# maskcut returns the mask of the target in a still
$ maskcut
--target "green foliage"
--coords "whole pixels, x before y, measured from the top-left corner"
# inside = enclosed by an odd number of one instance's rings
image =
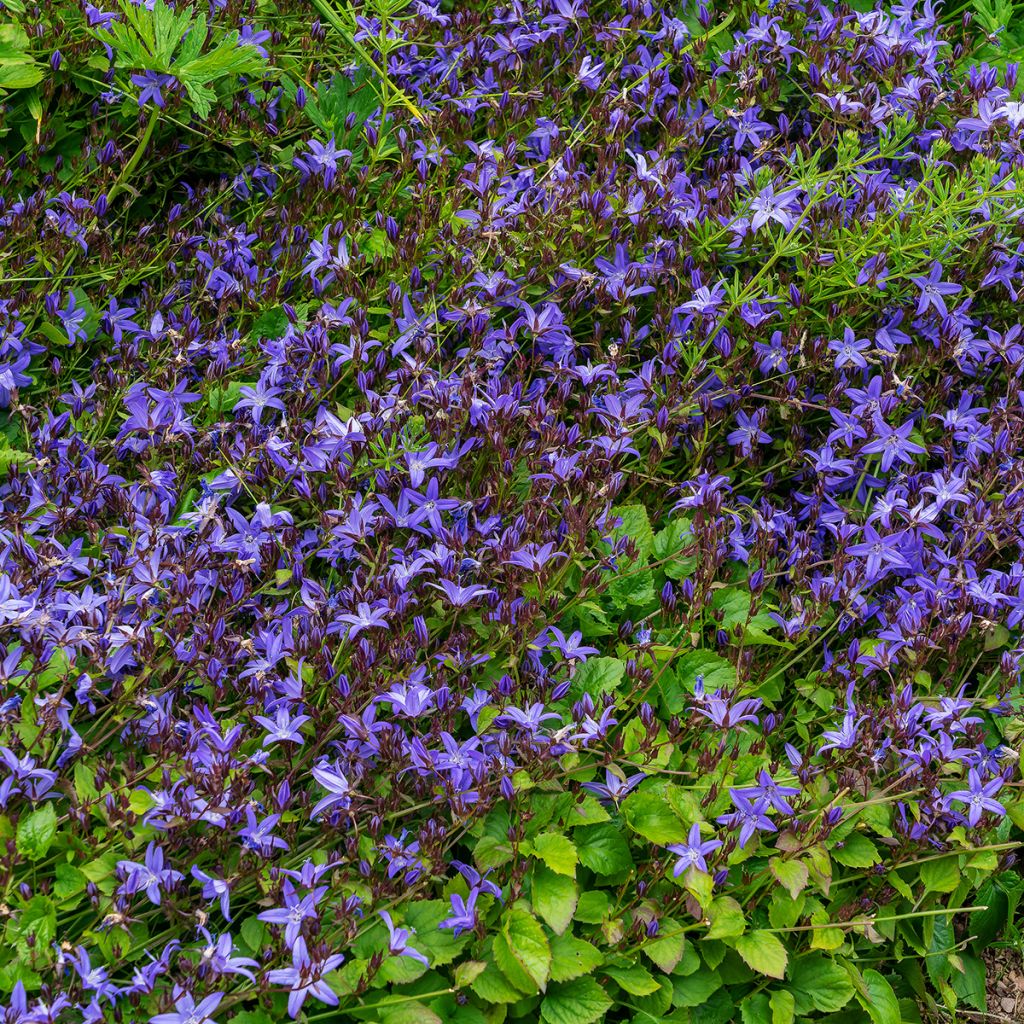
[[[163,0],[156,0],[151,9],[133,4],[130,0],[118,0],[124,20],[111,22],[108,28],[93,28],[93,34],[112,48],[115,54],[115,66],[133,72],[153,72],[172,75],[184,87],[193,111],[201,119],[207,118],[217,97],[215,86],[222,85],[240,88],[239,77],[260,74],[265,68],[265,60],[255,47],[240,42],[237,31],[227,32],[214,41],[209,41],[206,17],[189,7],[176,11]]]

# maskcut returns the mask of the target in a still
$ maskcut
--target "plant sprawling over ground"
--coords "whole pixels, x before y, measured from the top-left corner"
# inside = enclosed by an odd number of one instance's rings
[[[1024,126],[1011,4],[850,6],[806,0],[704,4],[624,0],[413,1],[263,0],[2,0],[0,22],[0,855],[3,1024],[327,1021],[768,1024],[824,1020],[893,1024],[985,1006],[984,947],[1010,931],[1024,882],[1013,868],[1024,815],[1017,761],[1024,606]]]

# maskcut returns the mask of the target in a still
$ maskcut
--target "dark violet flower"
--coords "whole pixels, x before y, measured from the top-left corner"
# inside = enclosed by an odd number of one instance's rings
[[[289,988],[288,1013],[293,1019],[297,1018],[307,998],[312,997],[330,1006],[338,1006],[339,998],[324,979],[325,975],[336,969],[344,960],[343,954],[334,954],[321,958],[315,958],[310,955],[304,938],[299,935],[292,948],[292,967],[272,970],[267,973],[267,980],[272,984]],[[184,1024],[175,1020],[166,1024]]]
[[[581,784],[583,788],[596,795],[601,800],[617,804],[647,777],[645,773],[640,772],[628,777],[624,777],[608,767],[605,771],[605,783],[589,782]]]
[[[150,842],[147,847],[144,862],[136,862],[125,860],[118,861],[117,869],[126,878],[118,891],[130,895],[143,890],[152,904],[160,905],[163,892],[174,887],[185,877],[182,873],[166,866],[163,849],[154,842]]]

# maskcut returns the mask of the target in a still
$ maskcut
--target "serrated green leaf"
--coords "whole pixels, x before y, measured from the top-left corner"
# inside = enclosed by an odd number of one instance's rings
[[[511,983],[526,992],[533,992],[546,987],[551,968],[551,948],[541,925],[531,913],[517,905],[507,911],[503,918],[500,932],[494,939],[494,951],[496,962]]]
[[[33,861],[41,860],[49,850],[57,831],[57,815],[53,803],[47,803],[38,809],[23,816],[18,823],[16,835],[16,850],[22,855]]]
[[[541,1004],[541,1018],[548,1024],[593,1024],[601,1019],[612,1005],[612,1001],[601,986],[592,978],[579,978],[569,982],[553,985]]]
[[[750,968],[757,972],[780,980],[784,977],[788,959],[788,955],[785,946],[775,935],[767,931],[754,931],[735,938],[734,947]]]
[[[603,962],[603,954],[593,945],[568,933],[554,936],[551,941],[550,945],[552,957],[550,978],[552,982],[564,982],[588,974]]]
[[[570,877],[556,873],[543,865],[536,864],[532,874],[532,903],[536,912],[556,934],[564,933],[573,919],[578,899],[578,891],[575,881]]]
[[[577,851],[573,842],[559,833],[547,832],[536,836],[532,842],[534,855],[539,858],[553,871],[560,874],[575,878],[578,859]]]

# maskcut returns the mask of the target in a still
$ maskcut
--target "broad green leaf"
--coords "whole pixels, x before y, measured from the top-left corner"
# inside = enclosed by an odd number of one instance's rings
[[[770,860],[769,865],[771,872],[790,894],[794,900],[806,886],[809,875],[809,870],[803,862],[794,860],[784,860],[779,857],[775,857]]]
[[[580,863],[599,875],[614,875],[629,870],[634,865],[627,843],[616,827],[611,822],[602,824],[581,827],[575,830],[574,835]]]
[[[558,874],[541,864],[534,865],[532,877],[532,901],[535,911],[556,934],[564,933],[573,919],[578,899],[578,892],[576,884],[572,878]]]
[[[707,917],[712,923],[705,937],[709,939],[732,938],[742,935],[746,929],[746,920],[740,904],[733,897],[721,896],[713,900],[707,912]]]
[[[550,945],[552,958],[551,965],[551,982],[563,982],[588,974],[603,962],[603,954],[591,943],[575,937],[570,933],[552,937]]]
[[[572,679],[571,689],[574,696],[581,696],[584,692],[596,698],[615,690],[625,673],[625,663],[618,659],[609,657],[592,657],[578,667]]]
[[[541,1018],[548,1024],[593,1024],[601,1019],[612,1005],[612,1001],[601,986],[592,978],[579,978],[569,982],[553,985],[541,1004]]]
[[[660,989],[660,984],[648,970],[639,964],[635,964],[627,967],[609,966],[604,968],[604,972],[619,984],[624,991],[637,996],[647,996]]]
[[[490,966],[473,979],[471,986],[474,993],[487,1003],[511,1003],[518,1002],[524,998],[524,993],[511,984],[499,969]]]
[[[539,835],[533,839],[533,848],[535,856],[539,858],[554,872],[574,878],[576,874],[578,859],[576,848],[573,842],[565,836],[559,833],[547,832]]]
[[[952,855],[926,861],[920,866],[920,878],[927,891],[947,893],[955,890],[960,883],[961,875],[956,855]]]
[[[769,1001],[771,1013],[771,1024],[792,1024],[795,1017],[795,1001],[793,996],[789,991],[780,989],[771,993]]]
[[[866,969],[862,976],[867,994],[861,998],[861,1002],[875,1024],[903,1024],[898,1000],[889,982],[878,972],[872,969]]]
[[[545,988],[549,977],[552,957],[549,943],[542,927],[531,913],[515,905],[507,911],[503,919],[500,933],[495,939],[495,956],[500,967],[512,983],[529,991]],[[520,983],[525,979],[525,987]]]
[[[788,955],[785,947],[775,935],[767,931],[754,931],[737,937],[733,946],[746,963],[755,971],[781,980],[784,976],[788,960]]]
[[[672,973],[683,957],[686,941],[680,923],[671,918],[662,918],[659,924],[659,932],[658,937],[645,943],[641,948],[642,952],[657,966],[666,973]]]
[[[38,809],[22,817],[18,822],[16,838],[16,847],[18,852],[32,861],[40,860],[46,855],[56,835],[57,827],[57,815],[52,803],[48,802]]]
[[[838,845],[831,850],[832,859],[839,863],[852,868],[866,868],[878,863],[879,857],[876,846],[865,836],[853,831],[844,841],[842,845]]]
[[[837,962],[820,954],[814,953],[797,958],[790,966],[789,989],[795,997],[796,1013],[803,1016],[815,1009],[825,1013],[834,1013],[843,1008],[854,995],[854,986],[847,971]]]
[[[661,845],[683,842],[687,839],[687,828],[675,813],[665,794],[656,785],[645,787],[632,793],[623,801],[621,810],[629,828],[653,843]]]

